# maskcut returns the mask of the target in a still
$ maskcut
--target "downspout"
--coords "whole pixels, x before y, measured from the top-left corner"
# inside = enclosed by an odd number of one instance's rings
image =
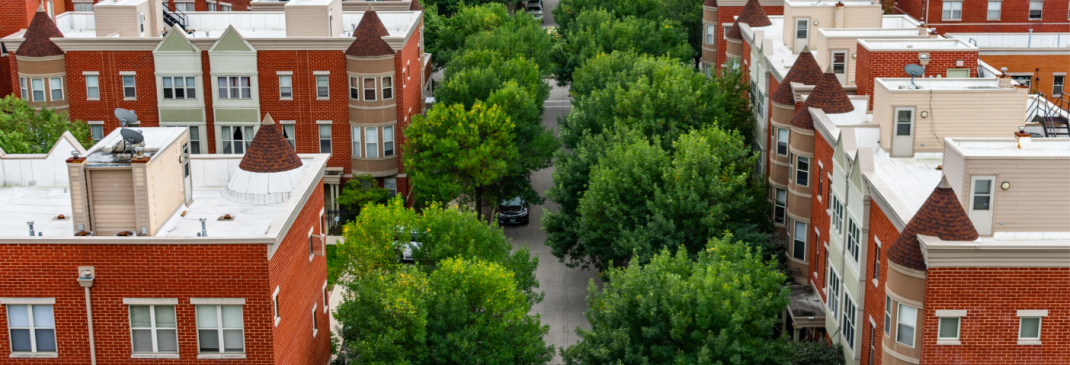
[[[91,365],[96,365],[95,343],[93,325],[93,319],[91,307],[91,303],[90,288],[92,287],[94,280],[94,269],[90,266],[84,266],[79,268],[80,275],[77,280],[78,284],[84,288],[85,295],[87,316],[88,334],[91,359]]]

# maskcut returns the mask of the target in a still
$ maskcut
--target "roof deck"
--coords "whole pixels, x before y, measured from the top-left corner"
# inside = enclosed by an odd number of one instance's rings
[[[897,216],[904,222],[908,222],[927,199],[940,181],[943,174],[938,168],[943,162],[943,153],[916,153],[913,158],[892,158],[887,151],[879,148],[873,151],[873,171],[865,173],[867,178],[873,188],[873,192],[882,196],[889,204]]]
[[[883,86],[889,90],[927,92],[931,90],[946,91],[991,90],[1003,89],[1012,90],[1012,87],[1000,86],[1000,80],[996,78],[946,78],[918,77],[913,79],[909,78],[876,78],[875,82]]]
[[[945,138],[945,146],[956,151],[965,157],[994,157],[1017,158],[1041,158],[1066,159],[1070,164],[1070,139],[1032,139],[1028,144],[1020,144],[1016,139],[1006,138],[990,139],[980,138]]]
[[[950,33],[946,36],[964,41],[982,49],[1061,49],[1070,52],[1070,34],[1058,33]]]

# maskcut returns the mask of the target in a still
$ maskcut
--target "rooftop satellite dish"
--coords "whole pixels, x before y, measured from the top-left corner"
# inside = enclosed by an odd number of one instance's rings
[[[919,77],[924,75],[925,69],[923,66],[915,64],[907,64],[904,69],[907,74],[911,76],[911,82],[910,89],[918,89],[918,86],[915,84],[914,79],[915,77]]]
[[[128,129],[122,129],[120,132],[123,139],[128,145],[136,145],[144,142],[144,138],[141,132],[136,130]]]
[[[133,122],[138,120],[137,114],[130,110],[119,108],[114,109],[114,114],[120,122],[122,127],[124,127]]]

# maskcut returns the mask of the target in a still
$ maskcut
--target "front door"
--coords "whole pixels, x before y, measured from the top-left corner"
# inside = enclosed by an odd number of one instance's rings
[[[833,73],[836,75],[839,81],[842,85],[846,84],[847,62],[847,51],[843,50],[835,50],[831,52],[831,64]]]
[[[969,216],[979,235],[984,236],[992,235],[992,225],[994,194],[994,186],[995,176],[971,176],[971,185],[969,207]]]
[[[909,157],[913,156],[914,131],[914,108],[894,108],[894,125],[892,145],[892,151],[891,155],[894,157]]]
[[[808,43],[809,27],[809,18],[796,18],[794,49],[794,53],[799,54],[803,49]]]

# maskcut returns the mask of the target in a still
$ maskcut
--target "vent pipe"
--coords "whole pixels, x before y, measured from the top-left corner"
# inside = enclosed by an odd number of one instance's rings
[[[199,220],[201,224],[201,228],[202,228],[200,235],[202,237],[207,237],[206,224],[207,219],[205,218],[200,218]]]

